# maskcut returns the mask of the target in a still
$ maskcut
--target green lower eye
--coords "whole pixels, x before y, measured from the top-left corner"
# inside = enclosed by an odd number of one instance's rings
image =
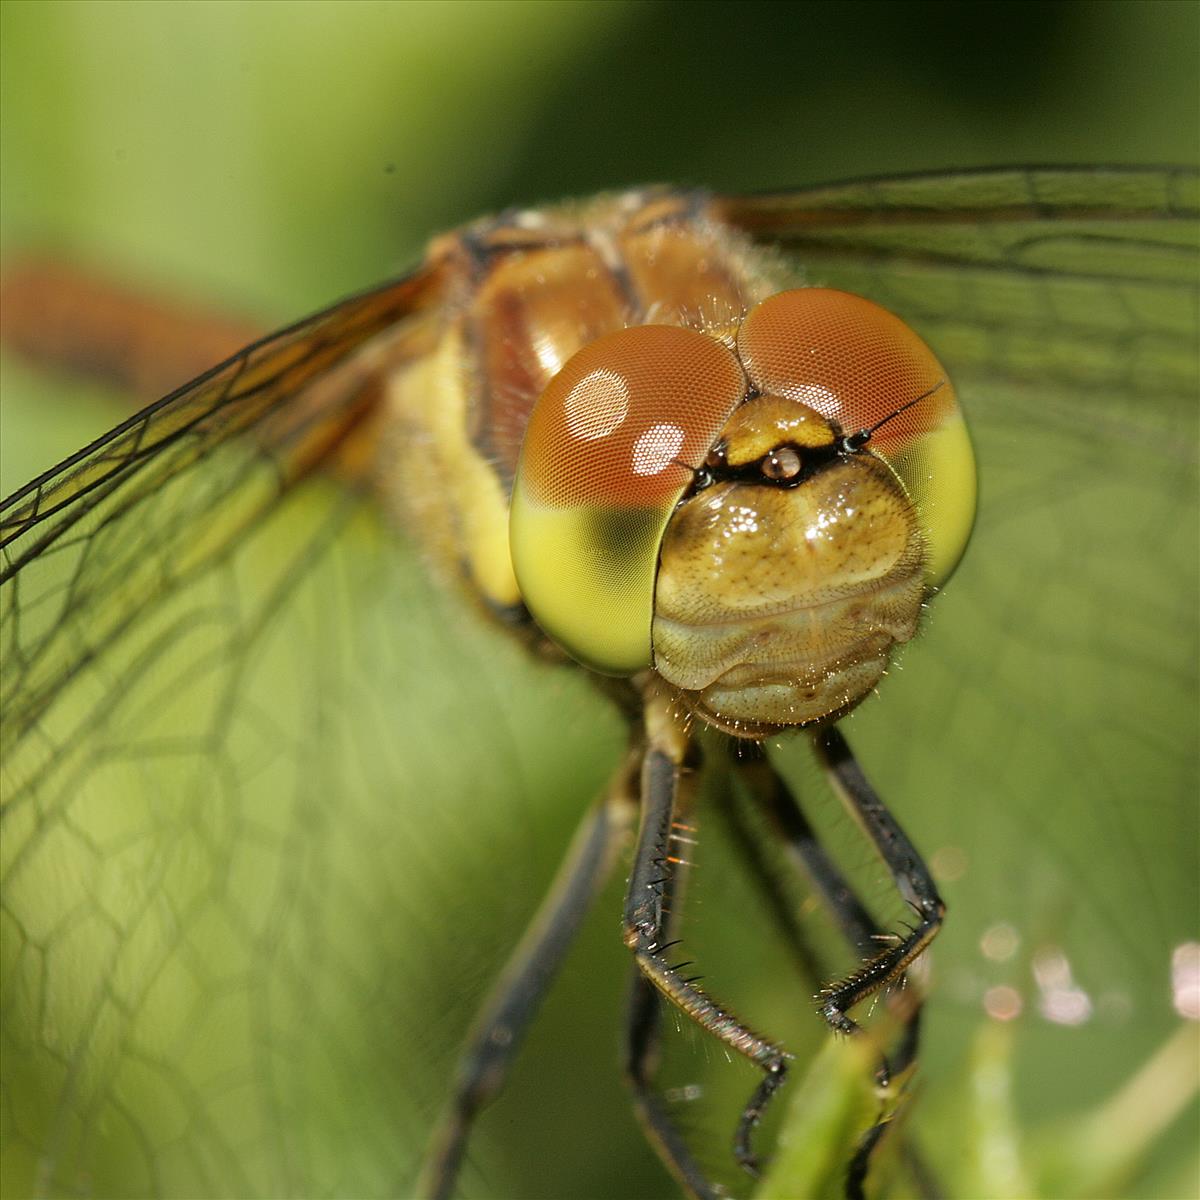
[[[650,325],[622,330],[589,344],[568,361],[539,397],[527,426],[511,502],[509,540],[513,568],[523,600],[541,628],[577,660],[602,673],[626,676],[650,666],[654,591],[660,542],[671,514],[731,413],[745,396],[746,380],[738,359],[722,341],[687,328]]]
[[[538,504],[518,489],[513,498],[509,540],[515,571],[526,601],[542,629],[579,662],[603,674],[630,675],[650,665],[654,590],[659,545],[671,510],[646,508],[621,511],[555,508]]]
[[[927,545],[926,582],[931,587],[941,587],[956,567],[967,545],[976,514],[977,482],[974,452],[965,420],[958,414],[938,429],[923,434],[911,448],[881,455],[896,472],[916,504]]]

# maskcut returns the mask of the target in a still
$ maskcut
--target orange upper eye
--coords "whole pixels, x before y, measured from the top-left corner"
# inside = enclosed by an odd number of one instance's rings
[[[945,580],[961,556],[973,522],[975,506],[974,458],[962,413],[949,377],[928,346],[900,318],[861,296],[828,289],[804,288],[776,294],[756,306],[743,322],[737,338],[738,351],[753,384],[760,392],[800,401],[837,423],[846,436],[872,427],[937,386],[937,390],[883,425],[870,439],[869,448],[892,467],[914,503],[927,539],[927,582],[936,586]]]
[[[847,435],[872,426],[948,377],[931,350],[901,319],[867,299],[848,293],[823,288],[804,288],[777,294],[752,309],[738,335],[738,350],[755,386],[762,392],[801,401],[837,423]],[[939,425],[956,406],[953,389],[946,385],[933,396],[905,412],[878,431],[871,446],[881,453]]]
[[[589,344],[567,362],[538,399],[527,426],[511,504],[509,550],[522,597],[540,626],[581,662],[606,673],[629,674],[650,665],[655,572],[662,535],[671,512],[748,386],[737,358],[724,344],[706,335],[680,327],[642,326],[619,331]]]
[[[717,340],[686,328],[640,325],[599,338],[574,355],[548,385],[533,410],[525,435],[519,472],[531,499],[556,508],[589,505],[632,507],[661,504],[666,497],[677,498],[703,460],[726,418],[745,394],[746,380],[735,356]]]

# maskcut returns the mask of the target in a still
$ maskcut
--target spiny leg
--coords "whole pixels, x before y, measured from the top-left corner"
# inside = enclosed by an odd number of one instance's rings
[[[709,1179],[696,1161],[652,1082],[660,1048],[662,1003],[659,992],[635,965],[631,974],[624,1043],[624,1063],[626,1077],[633,1092],[636,1110],[648,1138],[661,1158],[688,1196],[700,1200],[715,1200],[724,1194]]]
[[[876,847],[902,897],[914,911],[918,920],[905,936],[844,979],[821,990],[821,1013],[834,1028],[853,1033],[859,1027],[847,1014],[860,1000],[898,980],[935,937],[944,919],[945,907],[929,870],[917,850],[871,786],[842,734],[835,726],[819,730],[814,736],[815,750],[841,800]],[[883,1120],[865,1134],[846,1175],[846,1200],[861,1200],[871,1155],[887,1126]],[[901,1041],[892,1058],[890,1071],[899,1074],[916,1058],[919,1033],[920,1002],[909,1002]],[[932,1180],[914,1147],[908,1153],[917,1182]],[[937,1195],[935,1186],[925,1194]]]
[[[608,878],[619,847],[630,830],[635,812],[634,781],[641,750],[630,754],[605,798],[590,810],[578,828],[548,892],[475,1021],[458,1065],[451,1100],[433,1135],[417,1186],[419,1196],[445,1200],[451,1195],[475,1117],[499,1093],[527,1029],[577,933],[589,906]]]
[[[776,830],[786,855],[807,879],[833,917],[848,944],[867,960],[877,958],[883,931],[825,849],[788,785],[772,766],[759,745],[737,742],[735,763],[739,775]],[[906,1068],[915,1054],[919,1008],[914,1005],[905,1011],[905,1031],[900,1045],[891,1060],[892,1071],[898,1074]],[[768,893],[768,900],[775,911],[787,905],[787,898],[780,895],[778,881],[761,868],[763,858],[755,852],[752,863],[755,879]],[[791,940],[801,937],[789,915],[783,926]],[[743,825],[738,841],[750,836]],[[811,952],[805,947],[803,954],[811,958]],[[879,1082],[887,1083],[886,1073]],[[731,818],[738,820],[731,807]]]
[[[869,783],[841,733],[834,726],[818,730],[813,738],[817,754],[841,800],[874,844],[901,895],[917,915],[917,923],[892,946],[879,953],[846,978],[821,990],[821,1013],[834,1028],[851,1034],[860,1027],[846,1014],[864,998],[899,979],[936,936],[944,919],[945,907],[927,865]]]
[[[711,1182],[694,1158],[654,1085],[653,1077],[659,1062],[663,1009],[658,991],[635,963],[631,971],[623,1043],[623,1065],[626,1078],[633,1093],[636,1110],[647,1136],[686,1194],[699,1200],[714,1200],[722,1194]],[[663,945],[673,945],[681,911],[679,889],[675,887],[663,892]],[[671,842],[691,844],[693,829],[676,821],[673,826]]]
[[[737,777],[772,826],[775,835],[772,844],[782,847],[790,867],[802,875],[815,891],[851,947],[866,957],[878,951],[878,926],[824,848],[790,788],[772,766],[761,743],[730,738],[729,746]],[[819,963],[797,921],[792,898],[786,892],[770,855],[764,852],[763,844],[768,835],[748,821],[727,789],[721,808],[734,834],[735,845],[747,864],[750,875],[784,934],[805,974],[820,985],[828,971]]]
[[[846,941],[864,957],[877,954],[881,929],[824,848],[791,789],[771,765],[760,745],[737,741],[732,744],[737,772],[776,830],[786,854],[809,881],[837,923]],[[757,838],[730,803],[725,807],[736,829],[739,846],[748,855],[755,880],[766,893],[771,909],[787,918],[780,922],[790,941],[801,937],[777,878],[765,866],[766,856],[761,853]],[[902,1074],[915,1059],[919,1037],[920,1001],[911,999],[902,1009],[903,1027],[898,1045],[881,1064],[877,1080],[884,1087],[892,1076]],[[864,1134],[847,1171],[845,1193],[848,1200],[861,1198],[872,1153],[888,1127],[890,1118],[882,1120]],[[941,1194],[915,1147],[908,1146],[906,1155],[922,1196],[931,1197]],[[811,956],[806,946],[801,957]]]
[[[781,1047],[755,1033],[667,962],[670,945],[665,904],[678,863],[670,848],[675,813],[681,802],[685,773],[684,752],[654,740],[647,751],[641,775],[641,821],[625,907],[625,942],[632,949],[638,970],[659,993],[692,1020],[762,1069],[765,1077],[744,1107],[734,1138],[734,1157],[746,1170],[757,1174],[757,1159],[751,1148],[751,1135],[770,1099],[785,1079],[788,1055]],[[683,1142],[657,1099],[651,1109],[651,1134],[669,1169],[698,1196],[716,1195],[710,1183],[705,1191],[690,1181],[695,1165],[674,1151]],[[632,1012],[631,1025],[635,1064],[647,1062],[655,1028],[644,1013]],[[635,988],[634,1009],[646,1002]]]

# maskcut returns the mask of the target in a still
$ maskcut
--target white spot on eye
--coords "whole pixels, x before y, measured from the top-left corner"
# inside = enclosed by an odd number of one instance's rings
[[[589,441],[608,436],[626,419],[629,406],[629,388],[624,378],[615,372],[600,368],[589,373],[572,388],[564,400],[564,410],[569,431],[576,439]]]
[[[683,444],[685,436],[684,431],[676,425],[664,423],[653,426],[641,434],[634,443],[632,463],[634,472],[639,476],[657,476],[675,460]]]
[[[1200,943],[1188,942],[1176,946],[1172,955],[1172,984],[1173,1004],[1179,1016],[1192,1020],[1200,1020]]]
[[[828,419],[836,419],[839,411],[839,403],[837,395],[828,389],[816,384],[803,384],[788,388],[789,397],[809,406],[819,412]]]

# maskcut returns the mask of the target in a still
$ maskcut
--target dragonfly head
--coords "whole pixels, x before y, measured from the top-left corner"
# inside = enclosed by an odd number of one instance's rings
[[[845,449],[841,432],[811,407],[776,396],[761,396],[741,407],[727,426],[693,492],[680,503],[666,529],[661,549],[653,627],[654,669],[682,691],[697,714],[722,729],[751,735],[835,718],[852,708],[880,681],[894,647],[915,634],[925,590],[926,543],[913,506],[893,470],[874,454]]]
[[[610,674],[632,674],[650,667],[681,691],[699,717],[744,737],[838,718],[871,692],[885,671],[893,648],[914,636],[924,597],[946,580],[965,548],[975,509],[974,456],[952,385],[931,351],[899,318],[860,296],[807,287],[777,294],[752,309],[731,337],[660,325],[630,328],[593,343],[570,360],[539,400],[529,424],[513,498],[509,545],[523,597],[541,627],[583,664]]]

